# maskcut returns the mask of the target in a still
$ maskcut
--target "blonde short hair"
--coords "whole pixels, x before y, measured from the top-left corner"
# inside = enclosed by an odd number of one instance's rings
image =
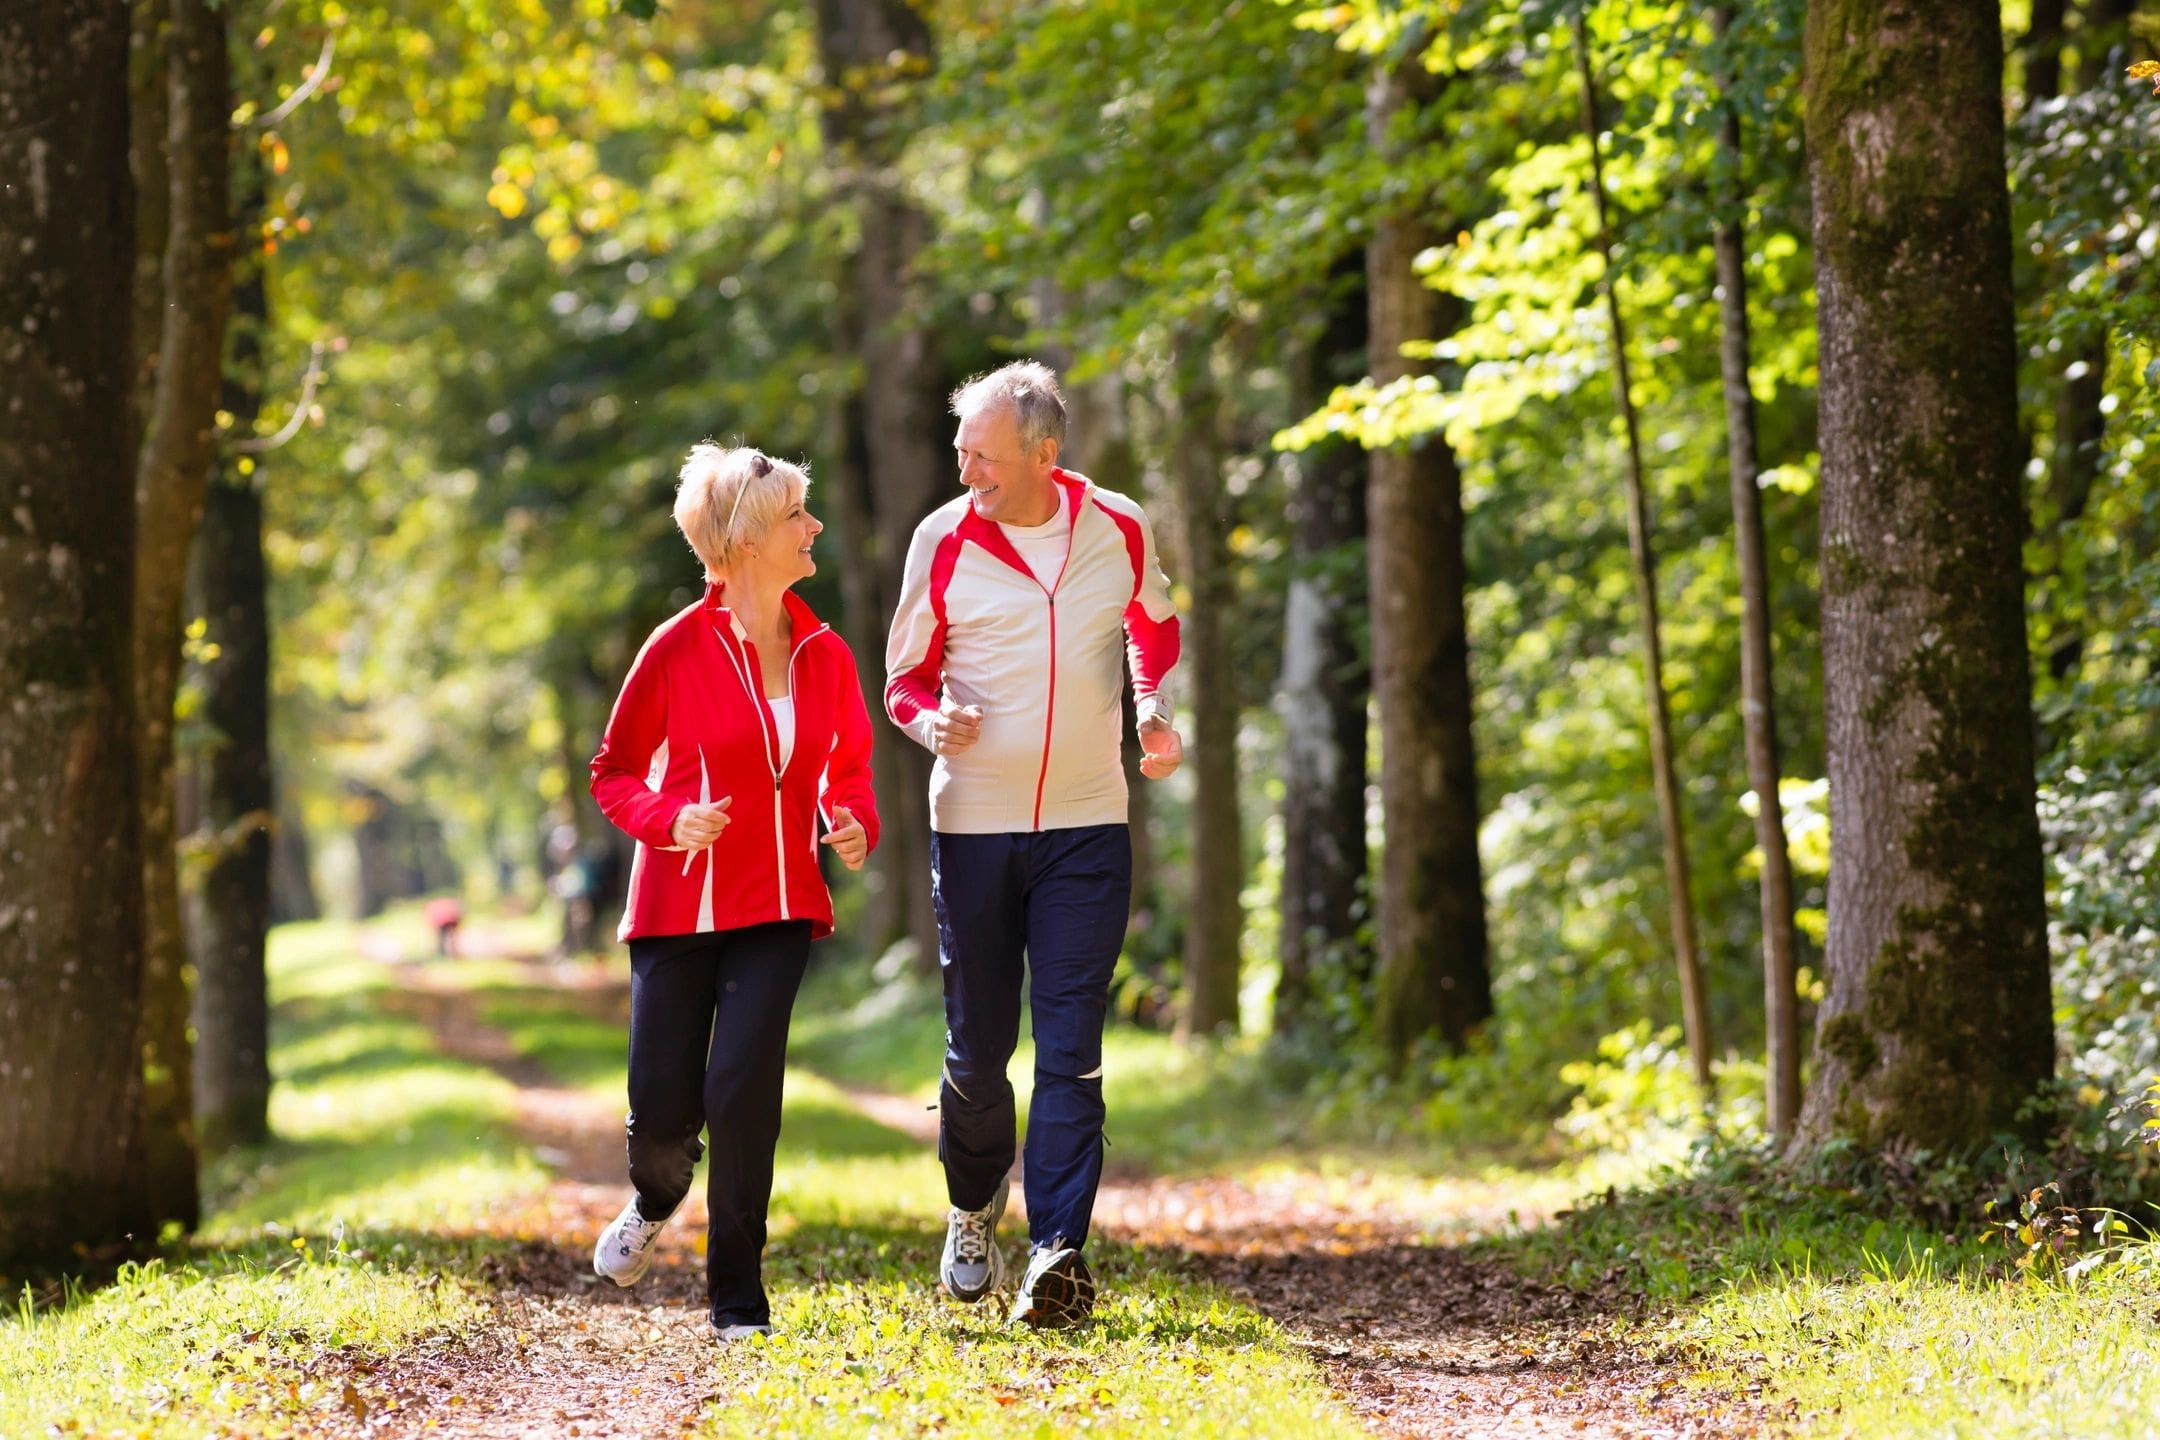
[[[727,448],[706,441],[694,446],[680,469],[674,512],[675,522],[705,568],[708,579],[717,579],[739,561],[744,544],[760,537],[808,492],[809,480],[804,468],[769,457],[752,447]]]

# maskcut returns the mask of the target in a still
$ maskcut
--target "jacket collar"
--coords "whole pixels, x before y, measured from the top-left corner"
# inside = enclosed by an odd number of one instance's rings
[[[783,593],[783,606],[790,619],[791,641],[797,647],[829,627],[822,623],[808,604],[791,589]],[[717,623],[723,623],[737,640],[747,640],[746,632],[726,601],[723,582],[708,580],[699,608],[713,615]]]

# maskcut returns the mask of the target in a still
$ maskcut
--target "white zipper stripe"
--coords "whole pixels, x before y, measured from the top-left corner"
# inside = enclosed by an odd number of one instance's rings
[[[777,724],[772,719],[760,683],[754,683],[746,661],[736,651],[724,632],[718,638],[758,716],[767,768],[773,779],[773,816],[779,912],[782,920],[792,919],[789,905],[782,796],[782,778],[788,766],[780,762]],[[830,630],[830,625],[821,625],[796,643],[791,651],[788,664],[789,696],[795,696],[794,676],[796,660],[809,641]],[[707,890],[710,895],[711,873],[708,868]],[[798,709],[797,720],[799,738],[801,719]],[[730,629],[734,627],[730,612]]]

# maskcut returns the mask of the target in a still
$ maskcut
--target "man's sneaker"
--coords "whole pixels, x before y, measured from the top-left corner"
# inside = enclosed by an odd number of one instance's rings
[[[669,1217],[647,1220],[640,1211],[638,1199],[634,1194],[617,1217],[602,1233],[595,1245],[593,1267],[596,1273],[622,1287],[632,1286],[642,1279],[651,1265],[656,1242]]]
[[[754,1336],[773,1334],[773,1327],[769,1324],[731,1324],[723,1326],[714,1325],[716,1340],[721,1343],[731,1343],[748,1339]]]
[[[971,1211],[953,1207],[949,1210],[947,1232],[939,1269],[939,1280],[955,1300],[972,1303],[1005,1284],[1004,1260],[995,1243],[995,1230],[1008,1202],[1009,1178],[1001,1180],[989,1204],[980,1210]]]
[[[1096,1296],[1096,1283],[1079,1249],[1067,1247],[1061,1238],[1033,1251],[1010,1320],[1039,1329],[1063,1329],[1083,1324],[1092,1314]]]

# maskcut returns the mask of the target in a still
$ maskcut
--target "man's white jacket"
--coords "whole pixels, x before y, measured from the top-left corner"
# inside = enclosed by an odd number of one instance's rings
[[[932,826],[940,832],[969,834],[1021,832],[1127,822],[1127,790],[1121,759],[1120,686],[1128,659],[1139,716],[1170,714],[1161,686],[1179,655],[1179,625],[1146,515],[1138,504],[1061,468],[1053,472],[1070,529],[1066,562],[1053,583],[1040,581],[999,526],[977,514],[965,493],[927,516],[914,532],[887,651],[886,711],[917,742],[934,749],[930,724],[942,696],[982,709],[980,739],[958,755],[937,757],[931,784]]]

